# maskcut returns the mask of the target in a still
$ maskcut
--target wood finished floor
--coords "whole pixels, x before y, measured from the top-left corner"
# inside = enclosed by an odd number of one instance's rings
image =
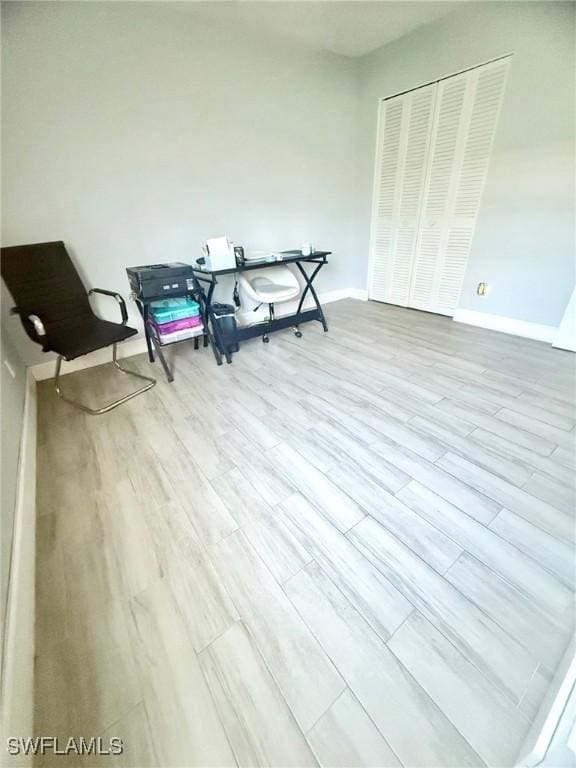
[[[327,306],[330,333],[308,324],[301,340],[286,332],[245,344],[231,366],[216,367],[211,353],[182,344],[174,352],[175,382],[167,385],[157,369],[158,387],[106,416],[88,417],[57,400],[48,381],[39,386],[36,734],[121,737],[126,754],[99,762],[107,766],[512,766],[572,631],[575,403],[575,356],[546,345],[454,323],[449,319],[394,307],[348,300]],[[105,366],[64,377],[67,390],[101,401],[133,385]],[[142,355],[127,362],[136,369],[151,370]]]

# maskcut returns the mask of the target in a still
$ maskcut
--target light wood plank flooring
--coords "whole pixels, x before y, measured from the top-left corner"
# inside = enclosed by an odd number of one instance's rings
[[[157,367],[158,387],[107,416],[88,417],[57,400],[48,381],[39,386],[36,733],[53,735],[116,736],[125,740],[125,754],[95,762],[111,766],[512,766],[572,631],[574,522],[575,356],[538,343],[457,324],[449,319],[390,306],[348,300],[327,306],[330,333],[310,324],[298,340],[289,331],[245,344],[231,366],[216,367],[211,352],[182,345],[172,350],[177,379],[169,386]],[[111,397],[133,383],[105,366],[64,377],[62,385],[90,400]],[[149,362],[141,355],[127,364],[149,372]]]

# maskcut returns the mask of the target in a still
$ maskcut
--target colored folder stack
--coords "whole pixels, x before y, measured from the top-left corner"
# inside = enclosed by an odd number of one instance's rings
[[[161,344],[165,344],[190,338],[203,334],[204,330],[199,304],[189,297],[183,298],[169,298],[159,301],[152,302],[150,306],[151,312],[149,327]]]

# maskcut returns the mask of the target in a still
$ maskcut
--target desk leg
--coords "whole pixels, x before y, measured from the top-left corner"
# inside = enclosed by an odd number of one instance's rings
[[[160,361],[168,381],[170,383],[174,381],[173,375],[167,363],[163,352],[160,345],[154,336],[150,335],[151,340],[154,346],[157,356]]]
[[[211,302],[215,287],[216,281],[214,280],[210,282],[210,286],[207,295],[204,291],[198,280],[195,281],[198,292],[198,296],[201,300],[202,316],[205,331],[204,342],[204,346],[210,344],[218,366],[222,365],[222,358],[219,344],[216,335],[215,325],[211,308]]]
[[[147,304],[137,300],[136,303],[143,320],[144,327],[144,331],[148,354],[149,360],[152,364],[155,362],[153,347],[151,342],[151,338],[148,330],[149,308]]]
[[[320,262],[309,277],[299,261],[296,265],[304,279],[305,283],[305,288],[300,299],[297,311],[298,315],[302,308],[308,290],[311,292],[320,316],[320,320],[323,326],[324,332],[328,332],[328,328],[322,308],[315,290],[312,284],[317,274],[325,262]]]

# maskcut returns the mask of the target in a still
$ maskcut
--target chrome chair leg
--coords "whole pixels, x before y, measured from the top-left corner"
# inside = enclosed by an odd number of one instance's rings
[[[118,361],[117,356],[117,345],[113,344],[113,364],[122,373],[127,374],[148,382],[146,385],[137,390],[122,397],[99,409],[92,409],[85,405],[69,397],[62,392],[59,381],[63,356],[57,357],[54,381],[55,392],[66,402],[82,411],[91,415],[100,415],[108,412],[155,386],[156,380],[130,370],[123,368]]]

